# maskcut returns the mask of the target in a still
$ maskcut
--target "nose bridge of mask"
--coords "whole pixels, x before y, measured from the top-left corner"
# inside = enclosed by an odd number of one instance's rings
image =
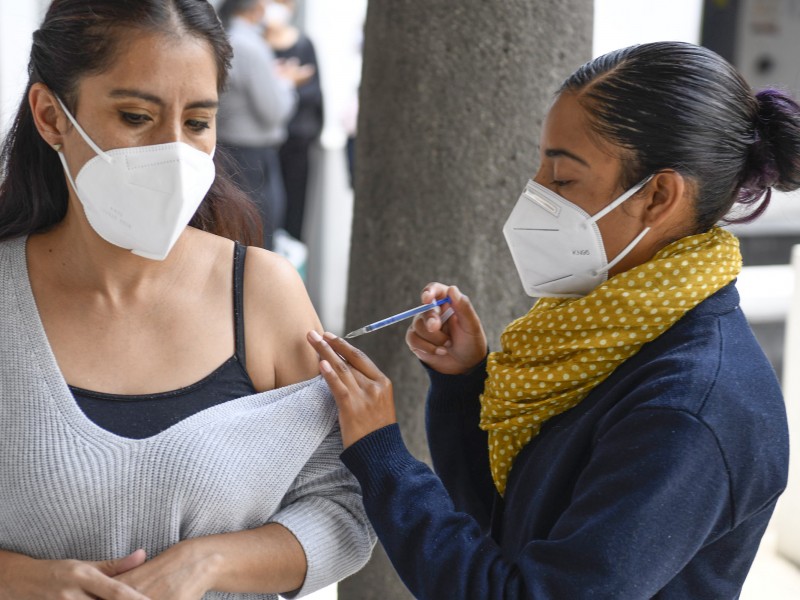
[[[113,162],[112,157],[101,149],[97,145],[88,135],[79,124],[75,118],[67,108],[59,96],[55,96],[62,109],[75,128],[84,140],[96,154],[108,162]]]
[[[588,220],[592,217],[577,205],[573,203],[546,187],[529,179],[524,193],[526,197],[557,219],[559,218],[564,207],[568,207]]]

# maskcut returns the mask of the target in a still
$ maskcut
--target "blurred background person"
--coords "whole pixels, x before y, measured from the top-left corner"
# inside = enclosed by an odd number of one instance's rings
[[[220,5],[219,16],[228,32],[234,52],[228,87],[221,96],[218,117],[218,137],[220,143],[234,159],[238,167],[234,174],[235,182],[250,195],[259,208],[262,220],[265,248],[273,248],[273,231],[283,223],[286,202],[277,150],[287,137],[287,125],[296,108],[297,96],[294,88],[309,79],[311,71],[291,64],[277,67],[273,53],[263,38],[264,20],[269,0],[227,0]]]
[[[293,24],[296,3],[292,0],[274,0],[267,5],[265,37],[281,64],[280,69],[300,67],[311,77],[297,85],[297,109],[288,124],[287,137],[279,151],[280,167],[286,195],[286,209],[283,227],[293,238],[302,239],[309,173],[309,153],[312,144],[319,139],[323,126],[323,100],[316,54],[313,42]]]

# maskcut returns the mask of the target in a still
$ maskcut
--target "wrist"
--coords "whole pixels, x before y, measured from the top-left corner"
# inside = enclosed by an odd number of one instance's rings
[[[212,537],[203,537],[186,540],[172,547],[168,552],[175,552],[180,563],[192,566],[194,580],[199,582],[206,591],[218,590],[219,582],[223,580],[224,574],[225,560],[223,554],[218,551],[213,543],[209,543]]]
[[[4,551],[0,551],[0,600],[13,600],[14,598],[25,597],[25,594],[31,591],[26,589],[25,580],[26,572],[30,571],[34,579],[29,579],[26,581],[35,581],[37,576],[41,576],[42,569],[36,567],[40,561],[31,557],[25,555]],[[22,582],[23,589],[18,589]]]

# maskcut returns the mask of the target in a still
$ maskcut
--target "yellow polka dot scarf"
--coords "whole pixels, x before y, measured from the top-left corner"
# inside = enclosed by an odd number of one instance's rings
[[[501,336],[502,351],[490,353],[487,365],[488,376],[481,400],[481,428],[488,431],[490,462],[494,482],[500,493],[504,495],[508,473],[518,453],[539,431],[546,420],[575,406],[622,363],[677,322],[685,313],[736,278],[742,267],[738,240],[726,230],[715,228],[706,233],[683,238],[660,250],[650,261],[615,276],[582,298],[541,298],[525,316],[510,323]]]

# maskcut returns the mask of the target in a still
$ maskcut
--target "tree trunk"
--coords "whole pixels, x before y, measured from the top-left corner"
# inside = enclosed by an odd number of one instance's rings
[[[527,179],[533,177],[538,163],[538,140],[541,121],[559,83],[591,56],[592,0],[458,0],[453,2],[414,0],[370,0],[365,28],[364,60],[357,142],[355,196],[346,327],[348,331],[415,305],[425,284],[434,281],[458,285],[472,300],[482,318],[491,349],[498,348],[501,329],[530,308],[532,301],[523,292],[501,230]],[[354,340],[393,381],[399,419],[405,441],[414,455],[428,461],[424,427],[424,400],[428,381],[417,359],[406,349],[404,338],[407,322]],[[339,585],[340,600],[410,598],[379,547],[369,566]]]

